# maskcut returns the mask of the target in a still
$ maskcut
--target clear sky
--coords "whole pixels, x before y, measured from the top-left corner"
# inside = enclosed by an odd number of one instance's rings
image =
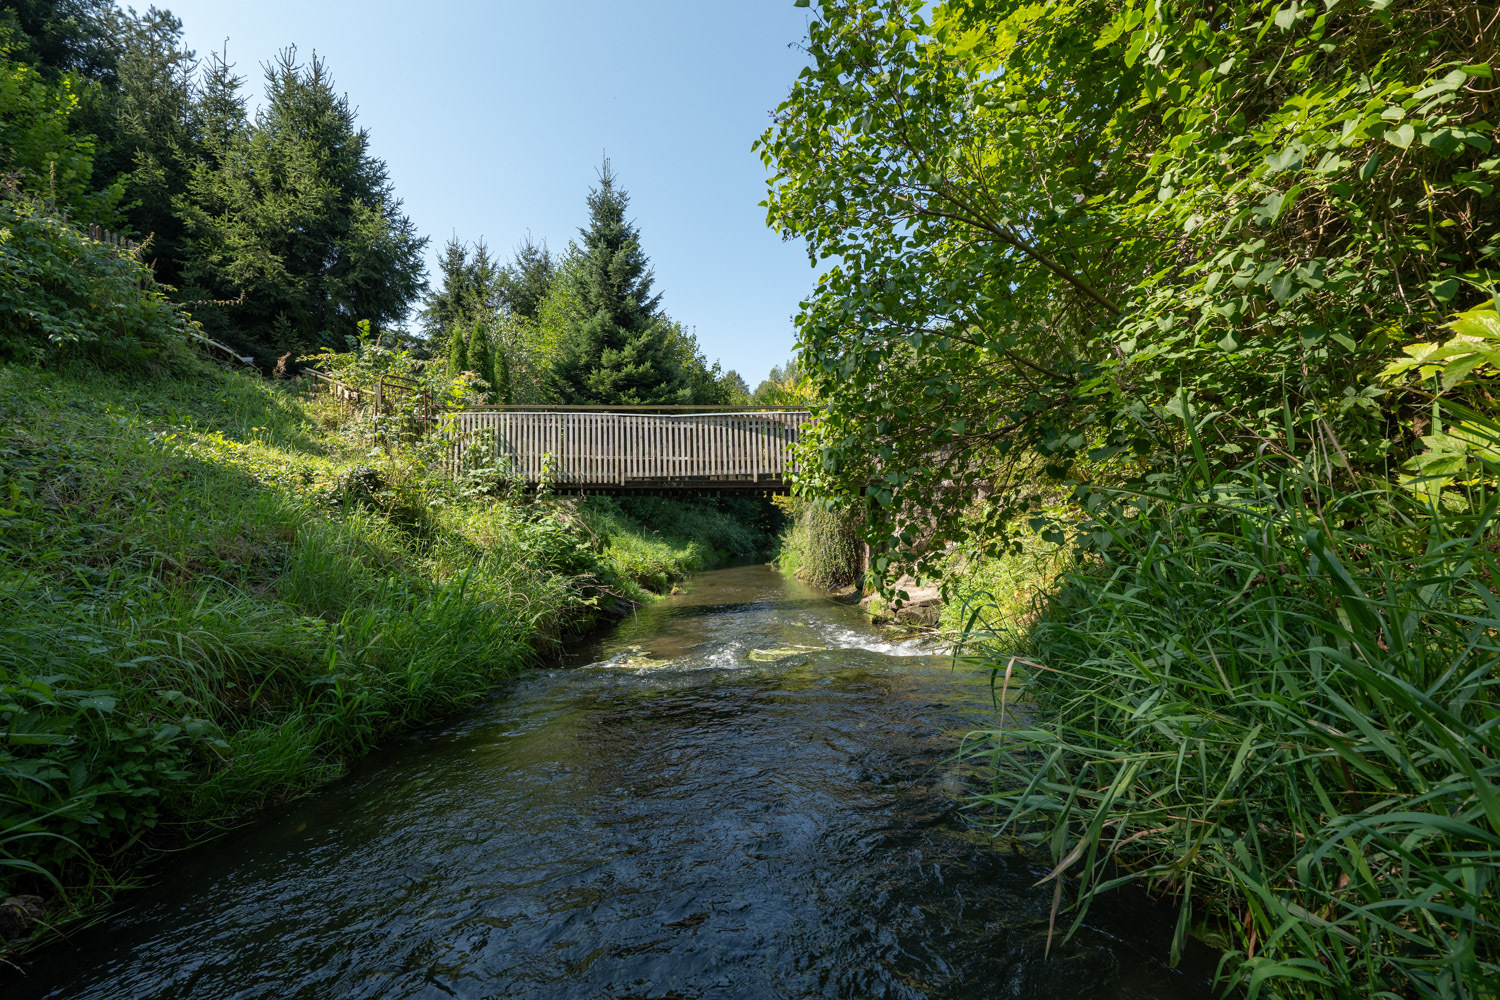
[[[629,196],[668,313],[696,330],[706,355],[741,373],[752,387],[793,352],[792,316],[816,280],[801,243],[784,243],[764,222],[765,168],[750,148],[803,65],[807,12],[781,0],[458,0],[154,0],[183,19],[187,44],[201,55],[225,44],[255,104],[261,91],[262,64],[287,44],[325,58],[340,90],[347,92],[420,233],[431,237],[428,272],[447,238],[484,239],[504,259],[528,232],[560,251],[586,220],[585,199],[605,151]]]

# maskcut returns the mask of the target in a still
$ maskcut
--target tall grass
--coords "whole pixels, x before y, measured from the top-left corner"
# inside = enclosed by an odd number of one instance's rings
[[[778,505],[786,512],[790,522],[782,534],[777,563],[780,568],[819,587],[837,587],[861,582],[862,562],[861,515],[854,510],[831,508],[816,500],[798,497],[778,498]]]
[[[18,892],[46,896],[54,922],[102,900],[151,845],[232,820],[264,802],[311,787],[390,732],[474,702],[573,630],[706,564],[729,527],[698,511],[677,519],[673,533],[645,526],[619,507],[486,491],[430,477],[417,462],[383,455],[333,412],[252,379],[209,371],[130,383],[89,371],[70,374],[0,366],[0,899]],[[671,522],[669,504],[652,515]]]
[[[1500,610],[1496,596],[1499,495],[1480,487],[1436,507],[1381,482],[1332,489],[1305,465],[1268,458],[1213,477],[1202,464],[1189,486],[1169,494],[1118,493],[1115,509],[1090,528],[1108,532],[1109,548],[1065,571],[1031,632],[1032,656],[991,660],[1005,707],[1000,726],[975,736],[968,749],[995,767],[991,804],[999,831],[1047,845],[1056,865],[1048,877],[1078,925],[1093,898],[1125,882],[1141,882],[1175,899],[1179,910],[1174,955],[1194,932],[1223,947],[1224,978],[1253,997],[1494,997],[1500,994],[1500,706],[1496,697]]]

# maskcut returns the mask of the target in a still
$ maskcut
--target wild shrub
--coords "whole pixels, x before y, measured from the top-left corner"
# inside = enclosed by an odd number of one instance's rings
[[[0,332],[0,360],[47,364],[79,358],[110,367],[138,370],[181,367],[187,355],[186,344],[191,322],[154,283],[149,269],[124,249],[89,238],[40,201],[0,189]]]

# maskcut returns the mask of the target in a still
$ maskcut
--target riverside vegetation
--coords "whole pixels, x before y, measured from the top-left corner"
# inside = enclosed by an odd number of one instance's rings
[[[268,69],[266,106],[252,123],[223,56],[200,69],[171,14],[122,12],[106,0],[45,0],[0,11],[0,910],[0,937],[21,948],[107,899],[145,856],[325,780],[388,733],[475,702],[572,633],[627,610],[696,569],[764,554],[777,515],[761,502],[581,499],[525,492],[499,468],[466,468],[456,479],[435,471],[443,445],[402,413],[354,412],[243,370],[225,373],[191,353],[206,331],[254,355],[312,360],[364,390],[384,373],[408,376],[449,406],[491,401],[720,402],[748,394],[741,379],[705,362],[692,335],[660,312],[624,193],[605,164],[582,241],[557,261],[529,243],[509,267],[494,268],[483,251],[450,246],[440,287],[426,297],[423,336],[391,327],[423,289],[419,240],[323,63],[286,52]],[[88,238],[81,224],[107,225],[144,241],[135,252]]]
[[[1055,934],[1068,934],[1102,893],[1135,881],[1178,908],[1177,945],[1193,934],[1222,948],[1221,980],[1233,995],[1290,997],[1494,997],[1500,994],[1500,704],[1496,698],[1500,419],[1493,394],[1500,347],[1494,7],[1453,0],[1217,3],[827,0],[810,4],[809,61],[758,146],[774,172],[768,202],[771,225],[806,242],[825,272],[799,317],[802,375],[825,409],[806,450],[799,503],[825,512],[798,522],[803,560],[841,551],[818,540],[857,533],[870,545],[875,581],[889,596],[901,577],[936,578],[970,599],[997,582],[999,600],[951,601],[948,623],[994,681],[999,720],[962,747],[995,781],[973,804],[1000,842],[1030,844],[1051,855]]]
[[[474,702],[522,667],[541,661],[565,635],[618,614],[697,568],[756,555],[765,538],[715,504],[522,496],[492,470],[475,470],[456,481],[430,475],[408,451],[386,457],[368,420],[351,420],[335,404],[183,359],[172,374],[123,377],[90,369],[0,368],[0,711],[7,737],[0,759],[0,882],[6,896],[45,896],[50,924],[106,899],[149,848],[169,844],[325,780],[386,734]]]

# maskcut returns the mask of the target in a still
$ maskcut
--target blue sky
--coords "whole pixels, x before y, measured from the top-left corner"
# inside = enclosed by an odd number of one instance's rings
[[[257,101],[264,62],[289,43],[326,59],[340,89],[348,94],[420,232],[431,237],[430,263],[450,234],[468,242],[482,237],[505,258],[527,232],[561,250],[586,220],[585,198],[605,151],[633,201],[631,206],[668,312],[696,330],[706,354],[741,372],[752,387],[793,351],[792,316],[816,280],[801,243],[784,243],[764,223],[765,168],[750,148],[802,66],[807,13],[787,0],[433,0],[420,5],[392,0],[155,0],[183,19],[187,44],[202,55],[223,45]]]

